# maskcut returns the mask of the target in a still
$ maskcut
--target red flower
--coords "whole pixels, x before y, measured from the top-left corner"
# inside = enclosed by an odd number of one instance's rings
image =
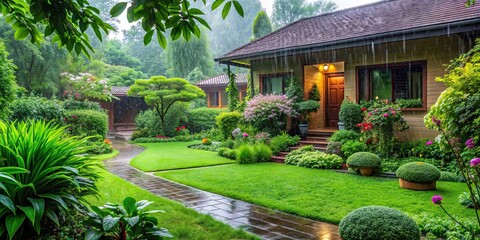
[[[180,131],[180,127],[176,127],[176,131]]]
[[[361,111],[366,111],[368,109],[364,107],[363,108],[362,106]]]
[[[186,129],[186,127],[185,126],[181,126],[181,129]]]

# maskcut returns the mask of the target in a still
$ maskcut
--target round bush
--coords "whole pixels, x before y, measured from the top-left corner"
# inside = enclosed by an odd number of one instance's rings
[[[399,240],[420,240],[420,231],[416,223],[408,216],[400,211],[391,208],[379,206],[367,206],[354,210],[341,220],[339,227],[339,233],[344,240],[376,240],[380,239]]]
[[[67,111],[65,119],[67,124],[69,125],[67,129],[69,134],[76,136],[83,136],[81,137],[91,136],[100,137],[101,141],[106,137],[108,130],[108,115],[104,112],[92,110],[74,110],[70,111]]]
[[[255,153],[254,151],[255,158],[257,162],[266,162],[270,161],[272,154],[272,150],[267,145],[263,144],[256,144],[254,148]]]
[[[253,146],[245,144],[239,147],[236,152],[237,155],[236,156],[237,162],[238,160],[240,164],[244,164],[255,163],[255,153],[253,147]]]
[[[381,160],[376,154],[368,152],[359,152],[352,154],[347,160],[347,165],[350,167],[356,168],[367,167],[376,168],[380,166],[381,164]]]
[[[423,162],[410,162],[412,163],[407,163],[399,167],[396,172],[397,177],[401,178],[407,181],[419,183],[429,183],[434,182],[440,179],[441,173],[438,168],[431,164]]]

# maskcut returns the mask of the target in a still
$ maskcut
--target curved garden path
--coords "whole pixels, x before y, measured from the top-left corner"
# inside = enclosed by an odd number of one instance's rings
[[[129,163],[132,158],[143,151],[143,148],[124,142],[118,141],[114,141],[112,146],[120,152],[117,156],[109,160],[105,161],[105,165],[108,170],[114,174],[130,182],[159,196],[183,203],[187,207],[194,209],[201,213],[208,214],[217,219],[236,228],[240,228],[257,235],[264,239],[311,239],[334,240],[342,239],[338,233],[338,226],[308,219],[277,211],[272,210],[242,201],[233,199],[201,190],[184,185],[162,178],[147,174],[132,167]]]

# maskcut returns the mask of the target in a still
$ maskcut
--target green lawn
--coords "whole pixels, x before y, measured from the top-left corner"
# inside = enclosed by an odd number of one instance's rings
[[[99,198],[90,197],[88,200],[90,204],[97,206],[105,204],[106,202],[121,203],[125,197],[130,196],[140,201],[144,199],[155,202],[147,208],[155,211],[157,209],[165,211],[165,213],[158,213],[153,215],[159,220],[159,226],[167,228],[173,235],[175,239],[220,239],[259,239],[249,234],[242,230],[237,230],[212,218],[210,216],[201,214],[178,203],[155,195],[132,184],[104,170],[100,170],[102,179],[97,184],[100,194]],[[107,159],[113,155],[108,154],[103,155],[99,155],[96,159],[100,161]]]
[[[437,191],[413,191],[400,188],[397,179],[386,179],[353,175],[335,172],[331,170],[317,170],[273,163],[261,163],[248,165],[231,165],[213,168],[182,170],[158,173],[156,175],[181,183],[234,198],[239,199],[302,216],[333,223],[337,223],[351,211],[362,206],[375,205],[387,206],[395,208],[410,214],[418,214],[422,212],[430,212],[440,216],[446,216],[437,205],[432,204],[431,198],[435,193],[444,196],[444,207],[452,214],[461,217],[474,217],[474,211],[463,207],[457,201],[459,194],[467,190],[465,183],[437,182]]]
[[[139,144],[147,149],[131,160],[131,165],[141,170],[146,172],[187,168],[227,164],[235,163],[235,161],[219,156],[214,152],[186,148],[190,145],[201,143],[197,141],[195,142],[181,142],[159,143],[151,143]]]

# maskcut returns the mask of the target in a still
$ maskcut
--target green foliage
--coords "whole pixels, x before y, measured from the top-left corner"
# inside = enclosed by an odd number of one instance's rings
[[[397,177],[398,177],[411,182],[424,183],[430,183],[439,180],[441,174],[439,170],[433,165],[428,163],[422,162],[410,162],[412,163],[407,163],[399,167],[396,172]]]
[[[305,145],[307,146],[303,146],[298,149],[291,151],[285,158],[285,164],[296,165],[298,164],[299,160],[304,153],[316,151],[312,145]]]
[[[400,158],[382,159],[382,171],[391,172],[396,172],[399,167],[407,163],[416,162],[425,162],[441,168],[442,162],[443,161],[429,158],[412,157],[408,157],[406,158]],[[454,177],[455,175],[458,180],[458,175],[454,173]]]
[[[460,204],[460,205],[464,206],[468,208],[474,208],[475,206],[475,205],[470,195],[470,193],[464,192],[463,193],[459,195],[458,200]],[[478,193],[479,192],[475,190],[476,195],[475,198],[476,199],[480,199],[480,197]],[[477,206],[480,206],[480,203],[477,202]]]
[[[291,76],[287,81],[287,86],[285,90],[285,93],[288,99],[292,100],[294,103],[298,103],[302,101],[304,96],[304,92],[299,82],[295,77]]]
[[[243,123],[243,116],[241,113],[237,112],[222,112],[222,113],[218,115],[215,119],[216,119],[216,124],[218,128],[221,132],[223,136],[223,140],[231,139],[232,137],[232,132],[242,121]]]
[[[452,182],[465,182],[465,178],[454,173],[445,171],[441,171],[441,175],[439,181]]]
[[[89,141],[84,144],[84,146],[87,150],[86,149],[87,153],[92,154],[98,155],[99,154],[107,154],[113,152],[113,148],[111,144],[108,139],[103,140],[105,141],[99,140],[101,141],[94,141],[96,142]]]
[[[202,71],[199,67],[195,67],[191,72],[189,72],[186,78],[189,82],[194,83],[203,80],[207,78],[208,77],[204,75]]]
[[[12,112],[10,116],[10,120],[25,121],[23,120],[35,119],[55,122],[57,124],[63,123],[65,115],[65,110],[61,102],[57,100],[49,100],[45,98],[30,96],[16,99],[12,102],[10,107]]]
[[[409,157],[431,158],[445,161],[446,162],[450,162],[453,158],[452,154],[446,148],[442,147],[440,143],[435,140],[423,139],[418,139],[418,140],[402,142],[398,142],[395,147],[395,155],[402,158]]]
[[[8,53],[3,42],[0,41],[0,119],[5,119],[7,115],[9,103],[15,99],[15,95],[17,86],[15,80],[15,75],[14,75],[16,67],[11,60],[8,59]]]
[[[399,105],[400,108],[422,108],[423,106],[423,101],[421,98],[415,99],[405,99],[397,98],[395,101],[395,103]]]
[[[222,141],[223,139],[223,133],[217,128],[212,128],[208,130],[203,130],[200,132],[193,135],[194,139],[201,140],[204,138],[208,138],[211,141]],[[228,141],[227,139],[226,141]]]
[[[123,66],[117,66],[113,65],[105,64],[104,69],[105,69],[104,76],[109,80],[109,84],[113,86],[130,86],[134,84],[135,80],[139,79],[143,79],[147,78],[147,75],[142,72],[136,70],[132,68]]]
[[[205,93],[199,88],[193,85],[184,79],[178,78],[172,78],[168,79],[163,76],[155,76],[147,80],[140,79],[135,81],[135,84],[131,86],[128,92],[129,95],[138,96],[142,96],[147,104],[153,106],[161,120],[161,128],[165,134],[167,130],[167,125],[166,116],[171,107],[178,102],[189,102],[197,98],[205,97]]]
[[[342,150],[341,152],[342,144],[341,142],[328,142],[327,148],[326,151],[327,154],[335,154],[343,158],[344,156]]]
[[[360,134],[352,130],[338,130],[340,131],[335,131],[332,135],[328,140],[328,142],[341,142],[342,144],[347,142],[348,141],[356,141],[360,139]]]
[[[235,111],[237,108],[239,104],[239,97],[238,88],[236,82],[235,83],[236,75],[232,72],[227,72],[227,74],[229,78],[229,82],[226,89],[226,92],[228,96],[228,105],[229,111]]]
[[[391,208],[379,206],[367,206],[354,210],[341,220],[339,227],[339,232],[342,238],[346,240],[375,240],[379,239],[400,240],[420,240],[420,231],[414,220],[409,217],[400,211]]]
[[[110,101],[115,98],[111,92],[111,88],[108,84],[107,79],[102,79],[90,73],[80,73],[77,75],[66,72],[61,74],[65,85],[64,97],[70,98],[74,98],[77,100],[98,99],[99,100]]]
[[[190,136],[175,136],[177,137],[169,138],[165,138],[147,137],[143,137],[137,138],[132,142],[137,143],[157,143],[176,142],[189,142],[193,140],[194,139]]]
[[[167,229],[157,227],[159,221],[155,218],[150,216],[151,214],[164,211],[154,210],[147,211],[145,208],[154,202],[152,202],[145,200],[136,201],[133,197],[126,197],[124,200],[122,205],[109,203],[106,204],[102,207],[91,206],[93,212],[89,213],[89,218],[85,223],[90,227],[86,234],[85,239],[94,240],[101,238],[125,239],[126,238],[134,240],[147,239],[158,239],[171,238],[173,237]]]
[[[7,124],[0,122],[0,158],[4,160],[0,161],[0,177],[2,181],[0,192],[1,203],[0,210],[0,238],[5,239],[31,239],[38,235],[44,226],[56,224],[57,227],[70,209],[80,209],[85,202],[84,196],[96,194],[95,181],[98,177],[93,164],[90,160],[82,156],[84,150],[81,146],[82,142],[75,138],[65,137],[63,128],[57,127],[43,121],[31,121],[29,122],[19,122]]]
[[[255,157],[256,162],[267,162],[271,160],[272,152],[272,150],[266,145],[261,143],[259,144],[255,144],[254,147],[254,159]]]
[[[336,169],[340,168],[340,167],[343,162],[342,158],[337,155],[333,154],[329,154],[322,152],[314,150],[311,145],[293,151],[286,156],[285,160],[285,164],[295,165],[308,168],[325,169]]]
[[[300,136],[291,136],[284,132],[283,133],[277,136],[273,137],[270,141],[270,148],[272,149],[272,153],[275,155],[283,151],[288,151],[289,147],[297,145],[300,140]]]
[[[88,100],[82,101],[77,100],[73,99],[67,99],[63,101],[63,108],[66,110],[90,110],[103,111],[103,110],[98,102],[93,102]]]
[[[319,105],[318,101],[312,100],[306,100],[308,101],[303,101],[295,104],[295,109],[301,114],[303,122],[308,122],[308,115],[313,112],[317,112],[320,107],[320,103]]]
[[[342,144],[341,149],[341,150],[343,154],[346,158],[350,157],[353,154],[359,152],[363,152],[367,151],[367,147],[364,142],[363,142],[356,140],[349,140]]]
[[[337,9],[337,5],[332,1],[317,0],[313,2],[302,0],[275,0],[273,5],[272,22],[275,28],[278,29],[286,25],[294,22],[302,18],[304,18],[322,14],[323,13],[327,13],[333,11]]]
[[[128,54],[126,50],[123,47],[122,43],[118,40],[109,40],[105,42],[104,47],[105,48],[103,52],[105,61],[106,63],[111,65],[128,67],[131,69],[135,69],[139,68],[141,64],[140,60]],[[120,85],[114,85],[117,86],[122,86]]]
[[[445,216],[439,217],[434,215],[430,213],[423,213],[419,215],[413,215],[412,217],[417,224],[422,234],[426,235],[429,234],[435,236],[435,239],[439,238],[440,239],[454,240],[458,239],[471,240],[475,239],[478,237],[473,238],[471,232],[461,226],[453,221],[450,217]],[[477,223],[466,219],[459,219],[458,217],[454,217],[461,223],[469,229],[472,229],[476,235],[480,234],[480,229]]]
[[[157,113],[153,110],[149,110],[139,113],[135,119],[136,127],[142,131],[148,132],[144,137],[154,137],[160,135],[172,137],[176,135],[176,127],[180,125],[180,123],[185,121],[186,117],[185,113],[187,109],[187,105],[181,102],[177,102],[172,106],[166,114],[165,117],[166,128],[163,131],[160,118]]]
[[[90,136],[99,137],[101,141],[106,137],[108,130],[108,116],[106,113],[93,110],[73,110],[66,112],[65,122],[68,126],[67,131],[70,135],[75,136],[85,137]]]
[[[352,154],[347,160],[347,165],[352,168],[358,168],[367,167],[376,168],[380,167],[381,163],[381,160],[376,154],[368,152],[359,152]]]
[[[241,164],[249,164],[254,163],[256,162],[255,155],[255,151],[254,146],[247,144],[243,144],[236,149],[236,160]]]
[[[308,99],[311,100],[317,101],[317,102],[321,100],[320,94],[318,88],[317,84],[315,83],[314,83],[311,90],[309,92],[308,97],[309,95]]]
[[[360,105],[351,101],[347,99],[342,102],[339,113],[339,121],[343,122],[346,130],[350,130],[359,131],[357,124],[361,123],[363,119],[362,111]]]
[[[266,12],[262,10],[258,12],[254,20],[253,25],[253,35],[251,39],[251,40],[255,40],[269,34],[273,31],[271,22],[269,17]]]
[[[230,148],[222,147],[217,150],[219,156],[221,156],[230,159],[235,160],[237,155],[237,151]]]
[[[214,127],[215,127],[215,118],[223,112],[226,110],[211,108],[207,108],[206,107],[202,108],[188,109],[186,113],[187,120],[185,124],[185,125],[192,133],[196,133],[201,131],[204,130],[208,130]]]

